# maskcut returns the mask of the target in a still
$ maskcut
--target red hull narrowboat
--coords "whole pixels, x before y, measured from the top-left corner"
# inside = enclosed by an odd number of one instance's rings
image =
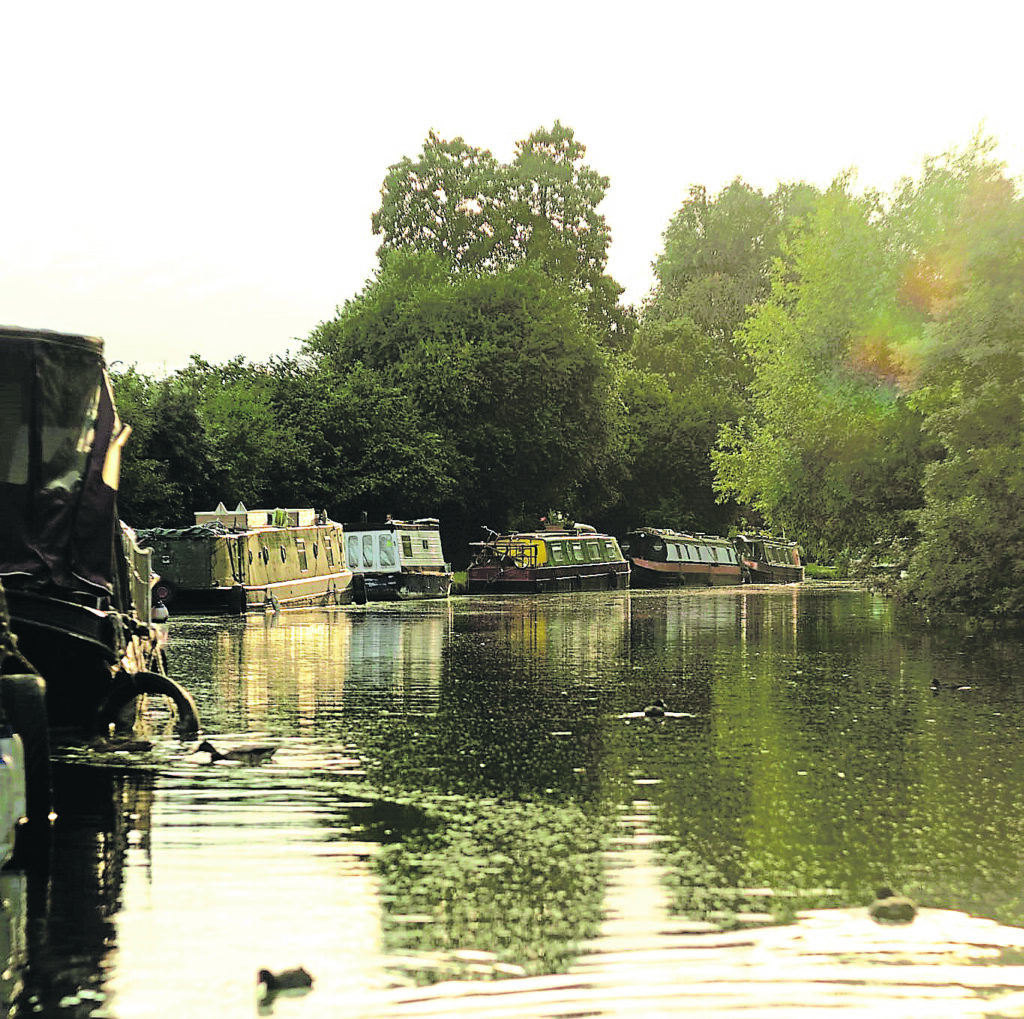
[[[739,585],[743,580],[740,563],[732,542],[726,538],[708,535],[683,533],[670,529],[642,527],[628,533],[622,547],[630,562],[632,586],[653,588],[672,587],[705,587]]]
[[[630,568],[615,538],[596,532],[590,525],[577,524],[570,530],[550,530],[500,535],[492,531],[490,540],[474,544],[475,554],[467,573],[467,589],[468,593],[541,593],[625,589],[629,587]]]
[[[761,534],[739,534],[734,540],[746,582],[760,584],[785,584],[803,582],[804,571],[798,546],[796,542]]]

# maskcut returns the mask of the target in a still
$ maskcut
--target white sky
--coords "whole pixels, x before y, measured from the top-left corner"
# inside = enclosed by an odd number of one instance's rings
[[[388,165],[415,156],[431,128],[511,160],[516,141],[560,118],[587,147],[587,163],[612,180],[602,210],[612,230],[609,270],[635,302],[647,293],[663,230],[695,182],[716,192],[737,175],[768,192],[781,180],[806,180],[823,187],[844,168],[856,167],[859,184],[890,190],[901,176],[917,176],[923,157],[966,145],[979,127],[999,141],[997,152],[1015,178],[1024,174],[1024,121],[1020,61],[1024,6],[999,0],[856,3],[659,0],[501,3],[322,0],[178,0],[174,3],[36,0],[0,6],[0,322],[103,335],[107,357],[157,372],[183,365],[193,351],[216,363],[240,354],[257,361],[297,348],[309,331],[362,289],[377,263],[370,221]]]

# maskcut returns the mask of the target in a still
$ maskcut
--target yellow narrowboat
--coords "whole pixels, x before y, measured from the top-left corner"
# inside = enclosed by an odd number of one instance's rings
[[[626,589],[629,585],[630,567],[614,537],[599,533],[590,525],[576,524],[570,529],[517,532],[502,535],[490,530],[488,540],[473,544],[474,556],[467,572],[467,593],[535,593]]]

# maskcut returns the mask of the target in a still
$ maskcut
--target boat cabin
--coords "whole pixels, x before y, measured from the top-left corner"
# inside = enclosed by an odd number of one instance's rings
[[[719,536],[681,532],[666,528],[640,527],[628,533],[622,547],[630,561],[633,587],[695,586],[719,586],[742,583],[741,567],[735,547],[729,539]]]
[[[763,534],[739,534],[733,539],[746,580],[751,583],[794,583],[804,581],[804,571],[798,544],[794,541]]]
[[[591,525],[577,524],[571,529],[512,533],[501,535],[491,532],[491,540],[474,543],[474,558],[467,573],[467,587],[470,593],[513,591],[567,591],[629,587],[629,565],[614,537],[598,533]]]
[[[345,538],[347,561],[355,576],[362,579],[368,600],[407,600],[425,598],[448,597],[452,583],[452,570],[443,553],[438,520],[434,518],[419,518],[412,521],[400,521],[389,518],[383,522],[346,523],[343,527]]]

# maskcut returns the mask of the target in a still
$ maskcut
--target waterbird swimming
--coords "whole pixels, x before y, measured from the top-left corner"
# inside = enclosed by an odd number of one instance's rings
[[[295,991],[307,990],[311,988],[313,983],[313,977],[302,967],[284,970],[275,974],[267,969],[260,969],[258,975],[258,984],[264,985],[269,993],[276,993],[290,990]]]
[[[667,704],[662,698],[658,698],[644,709],[644,715],[650,718],[655,718],[664,717],[667,712]]]
[[[877,888],[876,899],[868,908],[869,915],[877,922],[891,924],[907,924],[913,921],[917,912],[917,906],[910,898],[894,894],[892,889],[886,886]]]
[[[944,689],[948,689],[958,692],[965,692],[972,689],[970,685],[945,684],[941,683],[937,678],[933,678],[930,684],[930,688],[934,693]]]
[[[262,764],[271,758],[277,749],[277,745],[265,745],[251,744],[239,746],[224,752],[218,751],[209,741],[203,740],[193,753],[205,752],[210,754],[211,763],[218,761],[232,761],[252,765]]]

